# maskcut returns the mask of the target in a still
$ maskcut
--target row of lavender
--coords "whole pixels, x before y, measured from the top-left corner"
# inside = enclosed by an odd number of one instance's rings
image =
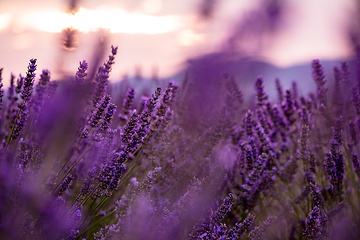
[[[218,108],[195,112],[192,104],[202,98],[193,90],[201,87],[201,83],[186,78],[180,87],[171,81],[165,89],[158,87],[152,95],[136,103],[134,89],[128,89],[121,109],[113,104],[107,88],[109,76],[118,49],[112,47],[112,53],[93,79],[87,79],[87,62],[81,62],[75,77],[66,81],[50,81],[50,71],[44,70],[35,85],[36,60],[31,58],[25,78],[11,76],[10,86],[5,95],[1,84],[0,155],[0,239],[256,239],[356,239],[360,234],[360,204],[359,188],[360,171],[358,139],[360,128],[360,81],[352,89],[346,62],[334,68],[335,84],[333,96],[327,94],[325,75],[319,60],[313,60],[313,75],[317,86],[316,93],[308,97],[298,96],[296,85],[290,90],[283,90],[279,80],[275,81],[279,100],[270,100],[264,89],[261,76],[255,82],[257,105],[250,107],[245,105],[234,77],[224,74],[215,85]]]

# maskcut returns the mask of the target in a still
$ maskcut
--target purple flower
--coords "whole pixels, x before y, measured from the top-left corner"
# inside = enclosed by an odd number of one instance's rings
[[[4,90],[2,89],[3,85],[2,80],[2,74],[3,68],[1,68],[0,71],[0,111],[2,110],[3,102]],[[1,122],[1,115],[0,117],[0,124]]]
[[[310,239],[317,239],[321,234],[323,230],[322,218],[319,207],[317,206],[315,206],[311,211],[305,221],[305,223],[304,236]]]
[[[114,114],[116,110],[116,105],[111,103],[110,103],[107,108],[103,119],[101,123],[100,130],[103,132],[108,129],[112,120]]]
[[[326,84],[324,69],[319,60],[318,59],[314,59],[316,60],[313,60],[312,65],[313,78],[317,86],[317,95],[319,102],[325,104],[325,95],[327,90],[325,87],[325,82]]]
[[[352,103],[355,108],[356,112],[359,118],[360,116],[360,103],[359,90],[355,87],[353,87],[351,92],[352,94],[352,100],[351,98]]]
[[[95,88],[92,100],[94,106],[101,101],[101,99],[102,95],[106,92],[107,84],[108,84],[109,74],[111,70],[111,68],[114,63],[115,56],[117,52],[117,47],[115,48],[111,45],[112,51],[112,55],[109,56],[107,62],[105,62],[103,66],[99,67],[98,72],[95,78]]]
[[[286,162],[284,166],[280,169],[280,179],[285,182],[290,183],[292,182],[297,171],[298,165],[297,159],[298,161],[298,159],[292,156],[290,156],[290,157]]]
[[[23,86],[23,81],[24,79],[21,75],[21,73],[17,79],[17,82],[15,90],[15,91],[18,95],[21,91]]]
[[[28,68],[28,70],[26,74],[25,80],[23,84],[23,89],[21,95],[21,96],[25,103],[26,102],[28,101],[32,94],[32,91],[34,83],[36,67],[36,59],[31,59]]]
[[[282,86],[279,79],[277,78],[276,77],[275,84],[276,82],[276,86],[279,102],[282,103],[283,101],[284,96],[283,95],[283,91]]]
[[[81,63],[81,61],[79,62],[79,66],[77,71],[75,75],[75,79],[77,83],[82,83],[87,76],[88,74],[86,72],[88,68],[88,64],[84,59]]]
[[[264,106],[267,99],[268,98],[265,92],[263,85],[263,81],[262,76],[259,76],[256,81],[255,84],[257,95],[257,102],[258,106]]]
[[[102,117],[105,110],[110,103],[111,97],[110,99],[110,95],[105,95],[104,99],[101,104],[98,104],[97,109],[93,111],[92,116],[89,122],[91,127],[95,127],[98,126],[99,122]]]
[[[242,223],[236,223],[234,227],[228,231],[226,240],[227,239],[231,240],[235,240],[239,238],[242,238],[244,233],[254,224],[255,220],[255,216],[251,214],[249,214]]]
[[[306,124],[302,124],[301,129],[300,139],[298,140],[299,146],[299,150],[297,150],[299,155],[299,157],[304,163],[304,169],[305,171],[310,168],[309,151],[309,126]]]
[[[243,97],[242,93],[239,89],[236,83],[235,78],[236,77],[232,76],[228,78],[226,78],[225,85],[228,91],[231,95],[232,96],[238,101],[236,102],[242,103],[243,101]]]
[[[342,74],[339,68],[335,66],[334,69],[334,74],[335,82],[333,94],[333,100],[332,102],[335,109],[335,114],[338,116],[342,115],[343,98],[342,96],[341,85],[342,77],[343,79]]]
[[[55,192],[54,191],[54,196],[62,196],[63,194],[68,188],[74,177],[70,175],[68,175],[60,184],[57,188]]]
[[[134,88],[129,88],[127,91],[127,95],[125,99],[124,98],[123,109],[123,114],[124,115],[120,114],[119,115],[120,120],[125,121],[128,119],[128,115],[131,109],[133,104],[133,100],[135,96],[135,92]]]
[[[250,110],[248,110],[244,119],[245,128],[247,136],[249,137],[253,137],[254,133],[253,134],[253,129],[255,124],[254,123],[253,112]]]
[[[262,222],[260,226],[254,227],[256,228],[249,233],[249,238],[251,238],[253,240],[259,240],[264,239],[264,234],[265,236],[266,231],[276,219],[276,217],[270,216],[272,217],[268,217],[264,222]]]
[[[284,114],[290,126],[291,125],[295,122],[295,120],[294,113],[296,108],[295,107],[295,103],[294,101],[290,90],[286,90],[285,100],[282,104],[281,106]]]
[[[169,85],[165,91],[162,98],[159,106],[157,110],[156,115],[159,117],[163,117],[166,113],[168,110],[168,105],[171,101],[172,97],[172,85]]]
[[[349,129],[350,133],[351,141],[354,146],[356,146],[358,142],[357,137],[357,133],[355,127],[355,123],[353,121],[349,121]]]
[[[351,155],[353,167],[355,172],[358,176],[360,179],[360,164],[358,156],[359,155],[353,152]]]

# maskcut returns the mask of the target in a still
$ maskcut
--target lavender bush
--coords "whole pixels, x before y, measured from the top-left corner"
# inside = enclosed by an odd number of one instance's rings
[[[170,82],[165,88],[157,87],[151,95],[138,100],[136,91],[130,87],[118,108],[108,89],[109,76],[118,49],[112,47],[111,54],[93,78],[87,76],[88,64],[82,60],[74,77],[64,81],[52,81],[50,72],[45,70],[37,77],[36,59],[31,59],[25,76],[11,76],[10,87],[6,90],[0,84],[0,139],[0,239],[357,239],[360,235],[360,170],[358,134],[360,130],[360,79],[352,86],[346,61],[334,68],[334,91],[329,93],[325,73],[319,60],[313,60],[312,67],[316,89],[309,97],[298,95],[296,82],[291,89],[283,89],[280,79],[275,80],[278,98],[270,98],[264,89],[262,76],[254,80],[254,97],[256,104],[245,105],[241,88],[234,76],[225,73],[205,87],[201,79],[193,79],[188,75],[181,84]],[[196,71],[195,76],[206,76],[207,68],[203,66]]]

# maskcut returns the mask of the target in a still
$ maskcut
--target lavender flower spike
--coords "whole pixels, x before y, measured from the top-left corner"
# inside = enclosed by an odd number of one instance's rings
[[[30,62],[24,83],[23,88],[23,92],[22,90],[21,96],[24,101],[28,101],[32,94],[32,91],[34,83],[36,67],[37,67],[36,62],[38,60],[34,59],[31,59]]]
[[[0,71],[0,111],[2,110],[3,98],[4,92],[2,88],[3,87],[2,78],[2,74],[3,68],[1,68]],[[1,121],[1,117],[0,115],[0,119]]]
[[[309,214],[305,221],[305,223],[304,236],[305,236],[310,239],[316,239],[321,235],[322,231],[322,219],[319,207],[317,206],[315,206]]]
[[[262,76],[259,76],[256,81],[255,83],[257,94],[257,102],[259,106],[264,106],[265,104],[266,99],[267,101],[267,96],[264,90],[263,83],[263,81]]]
[[[325,87],[326,80],[325,79],[324,69],[319,60],[318,59],[314,59],[316,60],[313,60],[312,65],[313,77],[315,82],[317,86],[317,93],[318,99],[320,102],[319,107],[321,104],[325,104],[325,95],[327,90]]]
[[[79,66],[75,76],[76,81],[80,83],[86,78],[88,74],[86,72],[88,68],[88,63],[84,60],[81,62],[80,60],[79,65],[81,66]]]
[[[360,164],[358,156],[359,155],[353,152],[352,155],[352,161],[355,173],[357,174],[360,179]]]

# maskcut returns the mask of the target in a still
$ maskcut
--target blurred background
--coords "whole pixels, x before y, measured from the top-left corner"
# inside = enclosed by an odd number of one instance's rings
[[[241,76],[253,82],[256,76],[262,74],[273,83],[277,76],[285,83],[311,76],[310,62],[317,57],[327,67],[344,60],[351,60],[355,54],[354,48],[359,38],[359,1],[355,0],[212,0],[50,0],[0,0],[0,67],[4,68],[3,75],[5,87],[9,85],[10,72],[16,75],[24,74],[30,58],[38,58],[38,73],[43,69],[50,69],[53,79],[61,79],[75,74],[79,61],[88,60],[90,69],[95,70],[110,53],[110,45],[119,46],[119,51],[110,78],[113,82],[131,78],[158,79],[182,78],[184,71],[200,59],[209,56],[231,65],[223,70],[236,75],[240,74],[237,69],[245,60],[242,70],[254,73]]]

